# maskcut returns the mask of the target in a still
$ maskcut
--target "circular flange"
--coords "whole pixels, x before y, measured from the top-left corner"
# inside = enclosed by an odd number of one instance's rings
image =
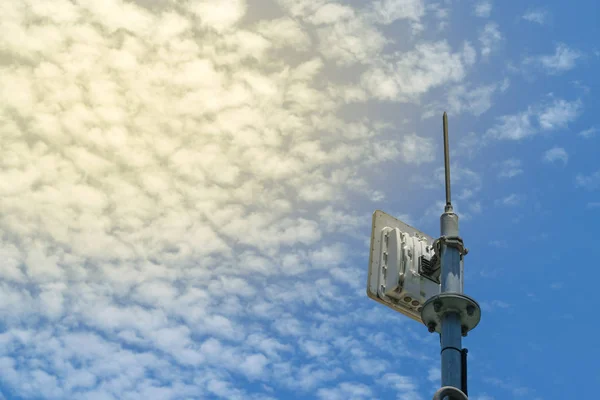
[[[441,321],[444,314],[451,312],[459,315],[461,323],[462,335],[466,336],[468,332],[476,327],[480,321],[481,317],[481,312],[480,307],[476,301],[468,296],[458,293],[442,293],[431,298],[424,303],[421,313],[421,318],[423,322],[428,328],[430,332],[436,332],[441,333]]]

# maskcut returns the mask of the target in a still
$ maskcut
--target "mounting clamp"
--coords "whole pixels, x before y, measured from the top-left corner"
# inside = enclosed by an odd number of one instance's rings
[[[468,249],[464,245],[462,238],[458,236],[442,236],[433,242],[433,247],[437,254],[441,254],[441,246],[444,245],[458,249],[462,257],[468,253]]]
[[[467,336],[467,333],[476,327],[480,321],[481,317],[481,310],[479,304],[473,299],[463,294],[448,292],[434,296],[425,302],[421,311],[421,318],[423,322],[428,328],[430,333],[436,332],[441,333],[441,322],[445,314],[450,313],[455,313],[459,315],[461,326],[462,336]]]

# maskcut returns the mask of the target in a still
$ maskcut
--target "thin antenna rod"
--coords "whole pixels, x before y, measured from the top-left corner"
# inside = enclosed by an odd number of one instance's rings
[[[445,211],[447,212],[452,211],[451,199],[450,176],[450,165],[449,154],[448,131],[448,121],[447,114],[448,113],[444,112],[443,117],[443,127],[444,149],[445,171],[445,180],[446,198],[446,202]]]

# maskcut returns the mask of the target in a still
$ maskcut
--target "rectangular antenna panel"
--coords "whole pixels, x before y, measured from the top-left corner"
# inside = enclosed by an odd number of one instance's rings
[[[367,293],[369,297],[411,318],[421,322],[420,312],[423,303],[433,296],[440,293],[439,272],[439,261],[433,249],[433,238],[425,234],[397,219],[377,209],[373,215]]]

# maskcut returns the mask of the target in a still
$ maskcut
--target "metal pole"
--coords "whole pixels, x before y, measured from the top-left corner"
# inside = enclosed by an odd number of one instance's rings
[[[462,336],[460,316],[456,313],[448,312],[441,317],[441,359],[442,387],[448,386],[460,388],[462,381],[461,373],[462,345]],[[441,293],[462,293],[461,258],[460,250],[454,246],[449,246],[444,242],[441,246]],[[440,219],[442,237],[459,237],[458,217],[453,211],[450,195],[450,170],[448,136],[448,126],[447,115],[444,111],[443,120],[445,168],[446,196],[446,203],[445,210]]]
[[[463,257],[468,251],[459,235],[458,216],[454,213],[451,201],[450,180],[450,169],[447,115],[444,111],[443,120],[446,195],[446,204],[443,213],[440,218],[441,232],[441,237],[434,242],[434,250],[440,261],[441,277],[440,293],[429,298],[423,305],[421,312],[421,319],[430,332],[436,332],[440,333],[441,355],[441,379],[444,389],[435,396],[445,397],[459,392],[446,391],[445,388],[454,388],[462,390],[463,396],[466,389],[466,355],[462,350],[462,337],[466,335],[480,323],[481,311],[479,304],[473,299],[463,294]]]

